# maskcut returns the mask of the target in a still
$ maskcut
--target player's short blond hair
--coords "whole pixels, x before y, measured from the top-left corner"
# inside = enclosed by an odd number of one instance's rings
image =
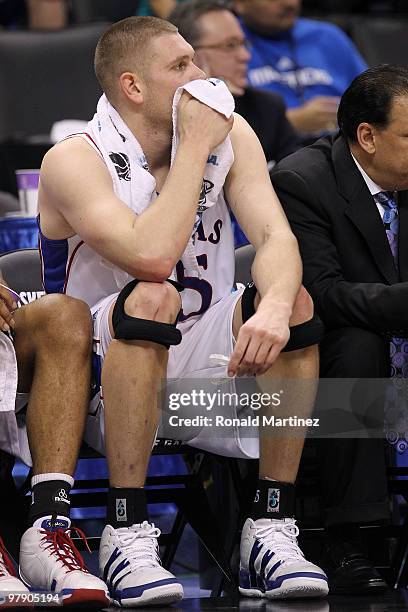
[[[94,63],[95,73],[102,88],[110,102],[114,103],[117,96],[117,81],[121,74],[127,71],[134,72],[140,71],[144,74],[149,58],[149,42],[154,38],[160,35],[178,32],[177,28],[169,22],[155,17],[129,17],[114,24],[101,36],[96,47]]]

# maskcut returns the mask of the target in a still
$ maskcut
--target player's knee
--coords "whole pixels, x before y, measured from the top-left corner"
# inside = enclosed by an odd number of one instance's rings
[[[139,282],[125,301],[125,312],[128,316],[166,323],[174,323],[177,317],[181,304],[180,296],[176,288],[168,282],[161,283],[143,282]]]
[[[36,338],[38,342],[43,343],[51,350],[63,347],[65,351],[72,351],[77,355],[87,355],[91,352],[92,326],[89,307],[83,302],[74,298],[58,294],[52,294],[44,297],[37,301],[30,304],[26,311],[25,318],[25,332]]]
[[[292,315],[290,321],[290,326],[299,325],[308,321],[312,319],[314,315],[314,306],[312,298],[303,285],[302,285],[297,295],[294,306]]]

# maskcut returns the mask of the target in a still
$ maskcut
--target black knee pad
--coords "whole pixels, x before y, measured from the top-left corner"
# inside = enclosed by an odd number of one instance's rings
[[[115,339],[122,340],[140,340],[153,342],[162,345],[168,349],[172,345],[179,345],[182,339],[182,334],[176,327],[177,318],[175,324],[170,324],[138,318],[127,315],[124,309],[125,302],[127,298],[140,281],[136,279],[126,285],[119,294],[112,315],[112,324],[115,335]],[[180,292],[183,288],[180,284],[170,280],[166,280],[171,284]]]
[[[305,348],[320,343],[324,334],[324,326],[321,320],[315,314],[312,319],[296,326],[290,327],[290,338],[282,352],[288,352]],[[257,290],[253,282],[246,286],[245,290],[242,297],[242,318],[244,323],[255,314],[255,299]]]

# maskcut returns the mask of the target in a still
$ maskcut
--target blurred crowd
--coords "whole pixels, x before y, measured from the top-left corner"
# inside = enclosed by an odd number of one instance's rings
[[[68,24],[69,20],[75,21],[75,1],[71,0],[0,0],[0,27],[13,28],[29,27],[35,29],[58,29]],[[400,13],[408,12],[408,6],[405,0],[304,0],[303,5],[304,12],[312,14],[339,13],[360,13],[383,14],[396,12]],[[135,14],[142,15],[154,15],[166,19],[178,4],[186,0],[134,0]]]

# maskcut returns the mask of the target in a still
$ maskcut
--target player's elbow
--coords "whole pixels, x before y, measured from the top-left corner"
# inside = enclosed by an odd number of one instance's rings
[[[164,257],[156,256],[137,261],[136,269],[131,274],[136,278],[147,281],[161,283],[168,279],[171,275],[175,266],[175,263],[171,257]]]

